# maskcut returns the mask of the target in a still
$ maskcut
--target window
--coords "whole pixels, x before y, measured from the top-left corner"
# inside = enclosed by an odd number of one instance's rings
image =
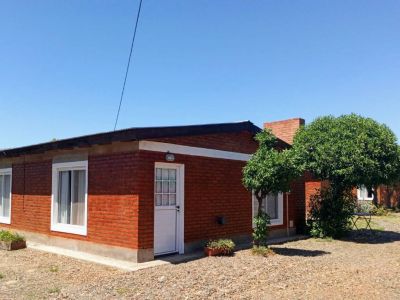
[[[156,168],[155,177],[155,206],[176,206],[176,175],[177,171],[176,169],[160,168]]]
[[[268,195],[264,200],[263,198],[262,206],[262,210],[268,214],[270,216],[271,220],[271,225],[282,225],[283,223],[283,195],[284,194],[281,193],[277,194],[272,194]],[[258,201],[254,195],[253,197],[253,217],[257,215],[258,209]]]
[[[358,200],[373,200],[373,190],[369,189],[368,190],[365,186],[361,186],[357,191]]]
[[[87,161],[78,161],[80,162],[58,163],[53,164],[53,177],[52,200],[52,215],[51,230],[82,235],[87,235],[87,173],[88,165]]]
[[[7,169],[0,169],[0,223],[10,224],[11,222],[11,197],[12,193],[11,192],[12,170],[11,167]]]

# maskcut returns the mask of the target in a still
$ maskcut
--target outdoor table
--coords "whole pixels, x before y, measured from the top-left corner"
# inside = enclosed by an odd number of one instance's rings
[[[357,224],[356,224],[359,219],[364,219],[366,222],[366,229],[368,229],[372,231],[372,229],[370,225],[371,221],[371,216],[373,216],[369,213],[364,213],[360,212],[358,213],[354,213],[354,214],[351,220],[352,220],[353,224],[353,228],[355,228],[358,230],[360,230],[361,229],[357,227]]]

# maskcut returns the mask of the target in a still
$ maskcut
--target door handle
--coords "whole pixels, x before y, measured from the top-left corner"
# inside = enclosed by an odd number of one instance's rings
[[[177,212],[180,212],[180,206],[178,204],[176,207]]]

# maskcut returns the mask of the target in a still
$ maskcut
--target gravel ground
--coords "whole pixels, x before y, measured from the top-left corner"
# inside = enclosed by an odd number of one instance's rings
[[[252,255],[249,250],[238,251],[233,257],[219,257],[203,258],[184,263],[161,266],[129,273],[98,265],[80,261],[70,258],[28,249],[10,252],[0,251],[0,299],[116,299],[126,298],[149,299],[202,299],[206,298],[219,299],[223,298],[244,299],[272,299],[276,298],[291,299],[400,299],[400,214],[392,214],[390,217],[374,217],[374,227],[385,231],[376,230],[374,235],[361,233],[353,234],[345,240],[321,240],[311,239],[293,242],[273,247],[276,254],[267,258]]]

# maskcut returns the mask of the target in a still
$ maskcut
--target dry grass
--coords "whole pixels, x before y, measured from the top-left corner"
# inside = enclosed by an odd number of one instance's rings
[[[303,299],[400,299],[400,255],[400,214],[394,214],[389,216],[372,218],[376,227],[383,227],[386,231],[375,230],[373,234],[361,230],[342,240],[325,240],[309,239],[272,247],[275,255],[266,257],[253,255],[251,250],[238,251],[233,257],[209,257],[174,265],[168,265],[128,273],[98,265],[82,262],[69,258],[27,249],[11,252],[0,252],[0,299],[41,299],[45,298],[84,299],[219,299],[223,298],[242,299],[264,299],[268,298]]]

